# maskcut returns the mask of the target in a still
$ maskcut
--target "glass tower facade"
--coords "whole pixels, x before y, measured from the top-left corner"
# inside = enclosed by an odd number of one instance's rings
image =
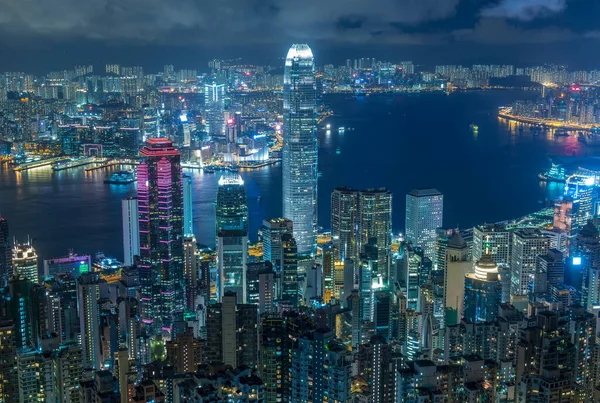
[[[222,136],[225,132],[224,104],[225,98],[225,86],[222,84],[211,83],[213,84],[206,84],[204,89],[205,99],[206,131],[211,136]]]
[[[248,211],[246,194],[244,188],[244,183],[240,176],[222,176],[219,180],[218,184],[216,208],[216,231],[217,237],[222,230],[230,230],[243,231],[247,236],[248,230]]]
[[[442,227],[443,219],[443,196],[437,189],[415,189],[408,193],[406,197],[405,238],[416,246],[423,248],[426,256],[434,262],[435,258],[436,234],[436,229]]]
[[[317,118],[315,64],[311,49],[305,44],[295,44],[290,48],[285,62],[284,79],[283,112],[284,132],[282,155],[283,191],[283,216],[293,221],[294,237],[297,243],[298,253],[307,254],[316,252],[318,148],[317,143]]]
[[[140,153],[142,160],[138,168],[137,182],[138,186],[138,203],[140,242],[140,276],[142,299],[142,318],[146,324],[151,324],[158,319],[164,324],[170,323],[172,312],[183,305],[183,193],[180,154],[173,146],[172,142],[165,138],[150,138]]]

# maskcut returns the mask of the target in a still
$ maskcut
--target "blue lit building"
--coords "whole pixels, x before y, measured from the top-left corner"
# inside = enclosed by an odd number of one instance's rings
[[[283,194],[283,216],[293,221],[293,231],[297,244],[299,254],[314,254],[316,250],[318,149],[317,140],[317,118],[316,95],[315,66],[312,51],[306,44],[295,44],[290,48],[285,62],[284,79],[283,112],[283,137],[282,160]]]
[[[502,300],[502,284],[498,274],[498,267],[496,263],[489,254],[486,248],[486,253],[476,264],[474,273],[466,273],[465,278],[463,318],[475,322],[489,322],[494,320],[498,312],[498,307]]]

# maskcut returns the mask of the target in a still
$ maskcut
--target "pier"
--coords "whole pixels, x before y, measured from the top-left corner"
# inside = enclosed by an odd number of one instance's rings
[[[91,167],[85,168],[85,171],[88,172],[99,170],[107,168],[114,166],[135,166],[139,165],[139,161],[131,159],[113,159],[103,162],[102,164]]]
[[[62,163],[60,161],[53,164],[52,169],[56,171],[59,171],[72,168],[83,166],[95,163],[105,163],[110,160],[108,158],[92,157],[85,157]]]
[[[69,159],[68,157],[55,157],[57,158],[42,159],[42,160],[25,163],[19,165],[13,168],[14,171],[19,172],[25,171],[31,169],[40,167],[49,166],[64,160]]]

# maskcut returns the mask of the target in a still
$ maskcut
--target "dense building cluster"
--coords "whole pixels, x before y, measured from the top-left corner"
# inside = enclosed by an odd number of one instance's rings
[[[204,104],[196,118],[197,127],[185,129],[193,114],[181,115],[183,105],[195,111],[193,90],[185,100],[166,89],[153,94],[172,106],[165,114],[156,111],[159,103],[136,109],[138,100],[145,99],[146,77],[140,69],[106,66],[107,78],[92,79],[90,66],[69,73],[69,83],[85,82],[90,93],[106,97],[109,78],[134,92],[129,104],[115,103],[113,129],[101,128],[112,103],[104,103],[101,117],[94,116],[96,105],[59,113],[81,123],[44,124],[35,126],[12,120],[22,147],[47,135],[51,145],[55,132],[64,146],[64,131],[78,134],[123,128],[121,119],[141,119],[127,144],[140,160],[136,167],[137,197],[122,199],[124,264],[101,256],[95,259],[71,251],[67,257],[39,260],[33,243],[10,239],[9,220],[0,217],[0,402],[122,403],[319,402],[344,403],[447,402],[588,402],[600,400],[600,341],[597,327],[600,310],[600,238],[596,184],[586,180],[567,187],[567,194],[557,200],[552,223],[535,226],[490,223],[463,230],[444,227],[444,195],[436,189],[407,189],[404,234],[392,235],[392,193],[384,188],[355,189],[341,185],[331,193],[331,232],[317,231],[317,135],[319,78],[309,46],[293,45],[284,63],[282,106],[263,113],[267,116],[282,114],[282,217],[264,218],[258,244],[249,244],[248,203],[243,180],[235,171],[221,175],[216,196],[215,250],[199,246],[194,235],[191,179],[183,174],[183,165],[190,160],[190,151],[206,142],[241,148],[255,121],[229,105],[231,85],[254,82],[247,89],[258,88],[258,74],[266,81],[270,71],[210,63],[214,71],[202,87]],[[197,82],[198,73],[165,67],[163,83]],[[512,75],[513,66],[474,66],[472,71],[484,78]],[[385,66],[371,59],[348,61],[344,69],[367,71]],[[37,99],[10,99],[14,106],[34,105]],[[444,65],[436,74],[453,75],[459,70]],[[181,130],[171,130],[168,116],[177,116]],[[413,63],[403,62],[400,69],[414,75]],[[50,75],[59,87],[66,78],[57,73]],[[61,108],[70,103],[68,97],[54,103]],[[72,151],[88,143],[77,140]]]

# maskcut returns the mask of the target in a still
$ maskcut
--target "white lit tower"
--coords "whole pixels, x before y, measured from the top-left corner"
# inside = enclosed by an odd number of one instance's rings
[[[284,125],[283,136],[282,163],[283,189],[283,216],[293,221],[293,230],[299,254],[312,254],[316,253],[318,151],[317,138],[317,119],[315,63],[311,49],[305,44],[294,44],[289,50],[286,58],[284,73],[283,118]]]

